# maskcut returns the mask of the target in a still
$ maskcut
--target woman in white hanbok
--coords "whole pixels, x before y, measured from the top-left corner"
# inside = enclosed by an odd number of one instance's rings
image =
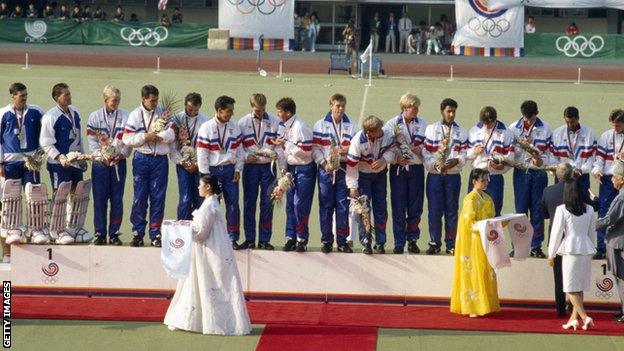
[[[165,324],[172,330],[178,329],[207,334],[230,335],[240,335],[249,334],[252,329],[246,307],[241,283],[231,243],[226,230],[218,197],[222,190],[216,178],[209,175],[204,175],[200,178],[199,193],[205,199],[200,208],[193,212],[193,238],[189,276],[178,281],[176,290],[164,320]]]

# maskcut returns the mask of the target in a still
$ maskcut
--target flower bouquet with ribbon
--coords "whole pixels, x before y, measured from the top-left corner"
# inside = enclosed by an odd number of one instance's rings
[[[274,176],[276,174],[275,167],[278,156],[277,152],[274,150],[270,148],[266,147],[262,148],[258,148],[254,153],[254,155],[258,157],[262,157],[270,160],[270,166],[271,172]]]
[[[284,174],[279,178],[278,178],[270,196],[272,204],[275,205],[280,205],[283,198],[286,193],[293,187],[294,181],[292,174],[289,171]]]
[[[110,137],[105,133],[99,133],[98,132],[96,136],[100,147],[100,149],[93,151],[90,158],[94,161],[100,162],[106,165],[114,166],[117,181],[120,180],[117,163],[122,155],[114,145]]]
[[[366,234],[367,240],[372,241],[373,227],[371,217],[371,213],[368,199],[368,195],[361,195],[356,198],[350,198],[350,208],[351,212],[355,213],[359,219],[360,225],[362,225]]]
[[[150,126],[149,131],[157,134],[167,129],[171,120],[171,118],[178,109],[179,109],[180,103],[177,97],[174,93],[169,92],[160,96],[160,101],[159,105],[160,113]]]
[[[336,172],[340,170],[341,154],[341,149],[339,145],[334,138],[332,138],[328,156],[327,155],[326,162],[330,167],[332,171],[333,177],[333,184],[335,184],[336,176]]]
[[[46,156],[45,152],[42,148],[38,148],[32,155],[24,154],[23,155],[25,163],[25,167],[31,172],[33,172],[33,177],[36,182],[36,174],[40,171]]]
[[[192,166],[197,164],[197,156],[195,147],[193,147],[191,139],[192,137],[189,132],[186,126],[181,125],[177,125],[177,130],[178,150],[181,156],[181,163],[187,166],[191,165]]]
[[[400,155],[403,159],[409,160],[413,160],[417,158],[417,157],[412,150],[410,143],[406,140],[404,135],[401,131],[400,125],[396,125],[394,129],[394,139],[399,149]],[[406,165],[404,169],[409,170],[409,165]],[[397,171],[398,173],[398,168]]]
[[[521,150],[531,155],[538,155],[541,153],[539,149],[537,149],[533,144],[532,145],[528,139],[525,139],[515,138],[512,144],[516,147],[517,147]]]
[[[451,153],[452,142],[450,137],[445,137],[441,142],[441,148],[440,146],[434,155],[434,166],[437,171],[441,172],[442,167],[447,165],[449,157]]]

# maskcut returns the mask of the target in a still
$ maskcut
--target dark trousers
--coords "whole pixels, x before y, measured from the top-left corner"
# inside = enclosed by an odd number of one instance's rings
[[[566,304],[565,293],[563,292],[562,269],[562,256],[556,255],[554,259],[554,264],[553,268],[554,280],[555,302],[555,308],[558,316],[562,317],[566,315]]]

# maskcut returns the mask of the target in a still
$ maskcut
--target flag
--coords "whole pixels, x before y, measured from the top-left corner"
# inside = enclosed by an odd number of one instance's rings
[[[163,267],[168,274],[175,278],[185,278],[188,274],[190,269],[192,234],[191,221],[178,221],[164,220],[162,227],[162,237],[161,260]]]
[[[165,11],[167,6],[168,0],[159,0],[158,5],[158,10],[163,11]]]
[[[363,62],[367,62],[369,56],[371,55],[372,51],[372,44],[373,44],[372,40],[371,40],[368,46],[365,51],[364,51],[360,57],[361,61]]]

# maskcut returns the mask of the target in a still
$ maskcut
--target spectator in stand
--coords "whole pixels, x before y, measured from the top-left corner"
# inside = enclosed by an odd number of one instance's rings
[[[306,11],[303,17],[302,17],[300,26],[301,44],[301,51],[304,51],[309,50],[309,32],[310,18],[310,14]]]
[[[71,17],[74,21],[80,22],[82,19],[82,11],[79,4],[75,4],[72,10]]]
[[[138,24],[140,23],[140,20],[139,20],[137,15],[135,13],[131,13],[129,23]]]
[[[53,7],[49,4],[46,4],[44,9],[43,12],[43,18],[47,20],[51,20],[55,18],[54,11]]]
[[[440,45],[438,39],[436,35],[436,28],[435,26],[431,26],[428,31],[427,34],[427,45],[426,54],[431,56],[432,50],[434,51],[436,55],[439,54],[440,50]]]
[[[350,59],[351,68],[351,72],[356,72],[357,64],[357,33],[355,27],[354,19],[352,17],[349,21],[342,33],[345,44],[345,50],[348,55]]]
[[[580,34],[579,33],[579,29],[576,24],[575,22],[572,22],[566,29],[565,31],[566,35],[572,36]]]
[[[419,53],[417,49],[418,49],[418,29],[412,29],[412,30],[409,35],[407,40],[408,46],[408,53],[411,54],[417,54]]]
[[[412,30],[413,25],[411,19],[408,17],[406,12],[403,12],[402,17],[398,22],[399,24],[399,52],[402,53],[408,51],[409,46],[408,37]]]
[[[295,46],[294,50],[297,51],[301,49],[301,19],[296,11],[295,13],[294,11],[294,30],[295,42]]]
[[[390,48],[392,49],[392,53],[396,53],[396,40],[397,22],[394,17],[394,13],[390,11],[389,16],[386,25],[386,39],[385,37],[386,48],[385,52],[387,53],[390,52]]]
[[[444,42],[446,34],[444,28],[440,22],[436,22],[434,30],[434,35],[437,40],[439,47],[439,51],[436,53],[441,54],[446,54],[445,48],[444,46]]]
[[[26,15],[27,18],[30,19],[34,19],[38,18],[38,14],[34,4],[32,3],[30,3],[27,10]]]
[[[444,32],[443,39],[440,43],[441,47],[443,50],[450,49],[451,43],[452,42],[453,26],[451,22],[448,19],[447,15],[443,14],[441,17],[440,21],[441,27],[442,28]]]
[[[379,19],[379,14],[380,13],[376,12],[374,14],[374,18],[371,20],[370,25],[370,34],[371,38],[373,41],[373,50],[374,52],[378,52],[378,48],[380,32],[381,30],[381,22]]]
[[[24,17],[24,14],[21,5],[17,4],[12,14],[11,13],[11,18],[16,19],[20,19]]]
[[[102,7],[97,7],[96,10],[93,15],[93,20],[105,21],[106,19],[106,13],[100,8]]]
[[[122,13],[122,8],[121,6],[117,6],[115,9],[113,20],[113,21],[118,22],[124,22],[125,20],[125,16],[123,12]]]
[[[532,16],[530,16],[529,15],[527,24],[525,26],[525,33],[528,34],[534,34],[536,31],[536,25],[535,18]]]
[[[82,21],[89,21],[93,19],[93,15],[91,11],[90,5],[86,5],[83,12],[82,13]]]
[[[9,18],[10,16],[10,12],[6,3],[5,2],[1,2],[0,5],[0,20]]]
[[[67,9],[66,5],[62,4],[64,5],[61,5],[58,17],[58,19],[63,21],[66,20],[70,19],[70,13]]]
[[[419,28],[417,30],[417,39],[416,54],[418,55],[424,53],[426,48],[428,31],[427,23],[425,21],[421,21],[419,24]]]
[[[320,26],[318,18],[316,12],[313,12],[310,17],[310,23],[308,27],[309,37],[310,50],[311,52],[315,52],[316,43],[320,30]]]
[[[160,21],[161,26],[166,27],[164,28],[168,28],[171,26],[171,22],[169,16],[165,13],[163,14],[162,15]]]
[[[183,22],[183,16],[180,11],[178,7],[175,7],[173,13],[171,20],[172,23],[175,24],[182,24]]]

